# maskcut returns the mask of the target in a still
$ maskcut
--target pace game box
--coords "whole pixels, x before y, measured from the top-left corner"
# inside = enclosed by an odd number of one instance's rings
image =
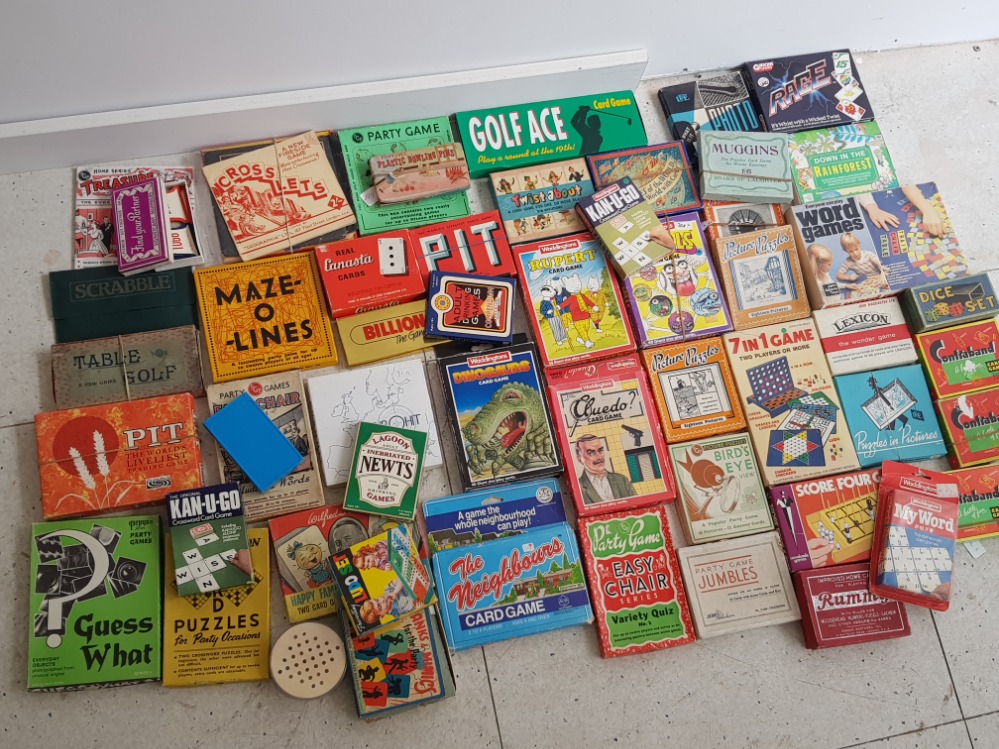
[[[429,282],[430,271],[450,272],[491,276],[516,276],[516,269],[511,253],[510,245],[499,211],[489,211],[464,218],[414,228],[410,232],[418,267],[425,284]]]
[[[813,311],[813,316],[830,369],[834,376],[870,370],[874,361],[879,367],[896,366],[915,363],[918,359],[914,343],[897,298],[890,297],[857,302]]]
[[[959,494],[959,520],[958,539],[962,541],[999,535],[999,463],[975,467],[953,470],[948,472],[957,482]]]
[[[663,144],[598,154],[587,158],[593,175],[594,186],[598,190],[625,177],[631,179],[659,216],[700,210],[701,201],[697,191],[695,178],[682,143],[673,142]]]
[[[997,339],[999,335],[999,322],[994,318],[989,320],[969,323],[946,329],[921,333],[916,336],[920,358],[935,396],[939,398],[985,389],[999,385],[999,355],[997,351]]]
[[[584,159],[573,159],[542,165],[492,172],[489,176],[495,200],[503,219],[507,237],[514,243],[535,241],[583,231],[585,227],[575,211],[575,202],[595,192],[590,172]]]
[[[903,310],[914,334],[971,322],[993,318],[999,313],[999,302],[988,274],[982,273],[961,278],[932,283],[905,290],[900,297]]]
[[[936,404],[941,424],[946,432],[946,439],[950,448],[949,457],[952,467],[957,468],[972,466],[999,459],[999,387],[940,399]]]

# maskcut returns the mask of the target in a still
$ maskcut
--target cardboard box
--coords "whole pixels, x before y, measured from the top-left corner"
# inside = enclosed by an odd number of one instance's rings
[[[728,237],[774,227],[785,225],[784,204],[776,203],[749,203],[734,201],[718,201],[706,200],[703,207],[704,223],[703,227],[708,239],[712,243],[720,237]]]
[[[907,289],[899,296],[902,307],[913,333],[919,333],[971,322],[993,318],[999,313],[999,302],[988,274],[981,273],[962,278],[950,279]]]
[[[439,271],[491,276],[515,276],[516,272],[509,243],[499,211],[491,211],[441,223],[422,225],[410,231],[418,266],[425,285],[429,283],[430,271]]]
[[[956,327],[922,333],[916,336],[919,355],[935,397],[940,398],[986,389],[999,385],[999,356],[997,352],[997,339],[999,335],[999,322],[994,319],[964,324]]]
[[[957,482],[959,493],[959,520],[958,537],[959,541],[988,537],[999,535],[999,463],[975,467],[953,470],[948,472]]]
[[[915,346],[897,298],[887,298],[858,302],[853,304],[815,310],[813,316],[832,375],[842,375],[869,370],[874,362],[879,367],[897,366],[914,363],[918,359]]]
[[[428,290],[427,321],[427,334],[434,338],[482,343],[511,344],[514,336],[513,313],[517,284],[515,279],[491,276],[480,276],[432,271]]]
[[[338,319],[336,323],[347,364],[352,367],[411,354],[445,342],[425,338],[426,312],[426,301],[421,300]]]
[[[698,151],[701,161],[701,197],[706,200],[778,203],[790,203],[794,196],[793,178],[786,137],[777,133],[747,132],[701,131],[698,136]]]
[[[579,158],[547,164],[490,172],[489,177],[494,197],[503,221],[507,236],[513,244],[540,240],[584,231],[585,227],[575,211],[576,202],[594,192],[594,186],[586,160]]]
[[[459,143],[437,144],[423,148],[376,155],[369,160],[370,174],[378,203],[384,205],[388,204],[409,203],[468,189],[471,185],[463,149]]]
[[[683,143],[673,142],[603,153],[587,157],[593,177],[595,188],[599,190],[625,177],[631,179],[659,216],[696,211],[701,208],[702,203],[697,191],[695,178]]]
[[[999,387],[941,399],[935,403],[941,424],[946,432],[945,437],[950,448],[948,457],[953,468],[962,468],[981,464],[999,458]]]
[[[355,449],[343,504],[345,510],[380,515],[404,521],[412,521],[415,515],[426,446],[427,434],[419,431],[361,421],[356,427]]]
[[[623,177],[577,202],[576,211],[590,233],[599,240],[617,274],[623,278],[658,260],[667,254],[671,249],[660,236],[661,226],[652,204],[646,200],[630,177]]]

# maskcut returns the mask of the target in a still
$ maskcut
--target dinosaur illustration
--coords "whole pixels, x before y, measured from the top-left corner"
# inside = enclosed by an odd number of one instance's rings
[[[540,395],[537,391],[523,384],[514,382],[503,385],[461,430],[468,443],[467,450],[469,467],[476,474],[490,472],[495,478],[508,464],[518,472],[533,464],[540,466],[555,464],[552,440]]]

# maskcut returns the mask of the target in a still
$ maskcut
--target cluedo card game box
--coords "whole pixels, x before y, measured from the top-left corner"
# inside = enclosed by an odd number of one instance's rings
[[[981,273],[961,278],[945,280],[907,289],[900,296],[901,305],[914,334],[992,318],[999,314],[999,302],[988,274]]]
[[[918,359],[915,346],[897,299],[890,297],[859,302],[813,311],[813,317],[830,369],[834,376],[870,370],[875,361],[880,368],[915,363]]]
[[[994,319],[969,323],[946,329],[922,333],[916,336],[920,358],[935,396],[939,398],[985,389],[999,385],[999,356],[997,352],[997,339],[999,335],[999,322]]]
[[[575,211],[576,202],[594,192],[594,186],[586,161],[581,158],[535,166],[491,172],[489,176],[497,206],[502,216],[507,237],[516,244],[585,231],[585,227]]]
[[[381,515],[403,521],[410,521],[414,519],[423,469],[427,438],[426,432],[360,421],[356,427],[355,448],[343,505],[346,510]]]
[[[565,477],[580,516],[641,507],[672,501],[675,496],[674,482],[657,416],[645,373],[637,356],[632,355],[550,372],[548,394],[560,447],[567,466]]]
[[[484,276],[432,271],[429,280],[426,334],[434,338],[442,338],[473,343],[484,343],[511,344],[514,336],[513,314],[517,283],[515,279],[495,276]]]
[[[988,390],[942,398],[935,403],[949,448],[948,455],[951,465],[956,468],[972,466],[999,459],[999,386]]]
[[[517,273],[511,252],[510,244],[499,211],[494,210],[462,218],[415,228],[410,231],[419,270],[426,285],[431,271],[438,271],[493,276],[513,276]]]
[[[32,524],[31,528],[28,666],[28,690],[59,691],[98,686],[120,685],[159,680],[161,673],[161,615],[160,522],[158,516],[132,516]]]
[[[602,656],[609,657],[651,652],[693,642],[695,638],[686,596],[682,584],[665,509],[661,506],[580,519],[579,530],[581,548],[586,566]]]
[[[696,181],[689,163],[683,143],[673,142],[599,154],[586,158],[592,171],[595,188],[599,190],[625,177],[630,178],[659,216],[700,210],[701,201],[696,188]]]
[[[953,470],[948,473],[957,481],[959,495],[959,521],[958,540],[965,540],[999,535],[999,463],[975,467]]]

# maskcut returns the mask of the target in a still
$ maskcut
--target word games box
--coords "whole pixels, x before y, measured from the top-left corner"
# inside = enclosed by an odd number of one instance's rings
[[[514,244],[545,239],[584,231],[585,227],[575,211],[575,202],[594,193],[594,187],[590,172],[583,158],[536,166],[493,172],[489,174],[494,197],[503,220],[506,233]]]
[[[766,130],[776,133],[788,133],[855,123],[874,119],[874,114],[849,50],[836,51],[747,62],[743,67],[743,74]]]
[[[623,278],[664,256],[671,248],[653,207],[644,197],[630,177],[625,177],[576,202],[576,210],[589,232],[598,239],[605,249],[618,275]]]
[[[665,508],[659,507],[580,519],[579,532],[595,614],[602,656],[609,657],[651,652],[693,642],[695,638],[688,605],[681,581]]]
[[[670,443],[686,441],[745,429],[746,423],[736,390],[733,375],[720,338],[708,338],[642,351],[645,366],[649,374],[665,438]]]
[[[125,685],[161,679],[161,617],[160,525],[158,516],[103,517],[100,522],[83,520],[36,523],[31,526],[28,667],[28,690],[61,691],[97,686]]]
[[[815,310],[813,316],[832,375],[843,375],[869,370],[874,360],[879,366],[896,366],[914,363],[918,360],[916,349],[898,301],[895,297],[858,302],[853,304]]]
[[[631,179],[643,196],[660,216],[699,210],[702,204],[696,189],[695,180],[683,144],[675,142],[658,145],[599,154],[586,158],[592,171],[595,188],[599,190],[626,177]]]
[[[795,178],[795,189],[799,204],[807,204],[832,198],[899,187],[892,161],[877,122],[871,121],[796,133],[788,136],[789,151]]]
[[[950,471],[949,475],[957,482],[959,493],[959,522],[958,539],[962,541],[974,538],[983,538],[999,535],[999,464],[994,464]]]
[[[845,410],[846,419],[857,455],[862,467],[873,467],[887,460],[911,462],[947,455],[947,448],[921,368],[916,364],[882,369],[835,377],[835,383]]]
[[[557,240],[520,246],[515,250],[526,311],[545,367],[558,367],[631,352],[635,347],[631,329],[624,318],[622,297],[616,278],[608,269],[606,255],[600,245],[587,232]]]
[[[479,354],[463,354],[438,360],[445,393],[448,397],[450,422],[457,451],[461,483],[464,490],[562,473],[562,463],[555,445],[554,429],[545,397],[534,346],[526,343]]]
[[[498,277],[469,275],[432,271],[428,292],[428,309],[427,334],[433,337],[461,341],[509,344],[513,341],[513,315],[516,280]]]
[[[951,448],[948,455],[952,467],[959,468],[981,464],[999,458],[999,387],[987,390],[939,399],[936,404],[941,424],[946,431],[946,439]]]
[[[770,498],[792,572],[869,560],[874,531],[880,475],[879,470],[868,470],[773,487],[770,491]]]
[[[179,595],[186,596],[252,584],[253,574],[247,542],[247,532],[238,484],[230,483],[167,494],[166,500],[172,543],[176,590]]]
[[[380,204],[410,203],[460,190],[467,190],[470,186],[468,169],[461,144],[435,144],[427,148],[404,151],[373,156],[369,162],[369,169],[375,191],[376,201]]]
[[[344,356],[351,367],[415,353],[444,342],[443,339],[435,341],[426,337],[427,315],[427,302],[423,298],[415,301],[340,318],[336,321]]]
[[[423,432],[361,421],[357,426],[355,450],[343,505],[346,510],[364,512],[409,521],[414,520],[426,446],[427,434]]]
[[[722,277],[734,330],[739,330],[807,317],[810,313],[792,230],[788,227],[777,227],[718,239],[713,244],[714,258]]]
[[[726,334],[724,340],[764,481],[767,486],[852,470],[860,468],[847,425],[813,320],[807,319]]]
[[[701,161],[701,197],[707,200],[785,203],[790,203],[795,196],[786,136],[759,132],[737,132],[703,131],[699,134],[698,151]]]
[[[36,414],[37,451],[42,495],[42,513],[47,520],[127,509],[161,501],[167,492],[202,485],[201,451],[197,430],[194,397],[186,393],[141,400]]]
[[[164,632],[164,654],[163,683],[167,688],[266,680],[270,674],[270,566],[267,529],[248,529],[247,542],[253,573],[251,580],[244,585],[187,596],[178,595],[174,581],[173,555],[169,551],[170,544],[180,534],[176,531],[166,537],[165,589],[163,606]]]
[[[913,332],[919,333],[995,317],[999,311],[999,303],[989,276],[984,273],[907,289],[900,297],[901,304]]]
[[[997,352],[997,339],[999,335],[999,322],[994,319],[971,323],[941,330],[922,333],[916,336],[920,358],[935,396],[939,398],[985,389],[999,385],[999,356]]]
[[[674,482],[661,432],[644,371],[637,356],[632,355],[568,369],[550,371],[548,392],[562,455],[573,463],[565,475],[579,515],[584,516],[640,507],[671,501],[675,498]]]
[[[410,232],[419,269],[425,284],[429,282],[429,276],[432,271],[449,272],[491,276],[516,276],[516,267],[511,253],[511,249],[499,211],[490,211],[465,218],[413,228]]]
[[[784,206],[779,203],[750,203],[734,201],[709,201],[704,201],[704,230],[708,238],[712,243],[722,237],[729,237],[779,226],[785,226],[786,222],[783,214]]]
[[[743,433],[698,440],[669,446],[678,488],[683,501],[679,509],[685,535],[690,543],[694,544],[773,530],[773,521],[769,512],[749,437]]]
[[[265,493],[260,492],[230,455],[219,445],[217,452],[219,470],[224,481],[238,483],[243,501],[246,520],[252,522],[293,511],[322,505],[325,500],[314,458],[315,452],[308,410],[305,405],[305,393],[300,372],[290,372],[283,374],[265,376],[222,385],[212,385],[207,388],[209,408],[213,415],[247,392],[259,407],[302,456],[302,460],[295,469]]]

